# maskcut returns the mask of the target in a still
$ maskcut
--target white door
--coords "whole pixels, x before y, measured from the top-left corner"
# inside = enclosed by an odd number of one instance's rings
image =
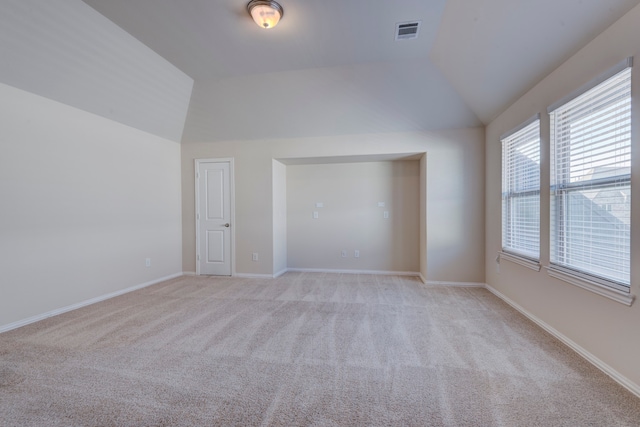
[[[197,274],[231,276],[231,208],[230,161],[214,161],[196,160],[196,182],[197,262]]]

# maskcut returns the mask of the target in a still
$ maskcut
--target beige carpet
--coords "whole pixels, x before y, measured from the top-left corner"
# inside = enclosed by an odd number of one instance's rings
[[[245,426],[262,425],[285,426],[640,426],[640,400],[482,288],[426,287],[412,277],[289,273],[275,280],[182,277],[49,319],[0,335],[0,426]]]

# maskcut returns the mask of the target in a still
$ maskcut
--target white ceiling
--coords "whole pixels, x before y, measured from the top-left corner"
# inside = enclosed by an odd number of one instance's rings
[[[84,0],[88,4],[151,48],[196,80],[217,79],[274,72],[421,58],[426,58],[435,38],[446,0],[395,0],[391,1],[363,0],[279,0],[284,9],[284,17],[276,28],[267,31],[254,24],[246,10],[247,0]],[[413,19],[423,19],[423,25],[419,40],[397,44],[394,39],[394,23]]]
[[[172,63],[195,80],[183,142],[246,139],[307,137],[343,134],[473,127],[486,123],[591,39],[640,2],[636,0],[407,0],[382,1],[362,0],[280,0],[285,15],[276,29],[264,30],[254,24],[245,9],[247,0],[83,0],[88,4]],[[420,36],[417,40],[395,42],[393,37],[396,22],[422,20]]]

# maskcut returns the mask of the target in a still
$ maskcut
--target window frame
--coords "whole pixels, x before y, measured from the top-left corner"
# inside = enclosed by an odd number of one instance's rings
[[[501,250],[500,259],[505,259],[537,271],[540,271],[540,255],[541,233],[540,225],[541,213],[540,207],[541,187],[541,127],[540,114],[536,114],[515,128],[505,133],[500,137],[502,154],[501,178],[502,182],[501,205]],[[537,129],[537,161],[538,165],[537,176],[537,188],[518,191],[511,188],[505,188],[507,173],[512,180],[518,180],[507,170],[509,153],[514,147],[508,145],[516,143],[519,135],[528,133],[530,127],[535,125]],[[513,240],[509,237],[518,231],[511,220],[513,217],[506,210],[512,206],[509,201],[528,196],[538,196],[537,227],[537,253],[519,250],[513,246],[509,246],[507,242]]]
[[[598,274],[592,270],[588,271],[578,266],[560,262],[559,258],[565,257],[570,243],[559,237],[570,226],[567,218],[561,218],[571,193],[583,190],[606,189],[631,188],[631,181],[630,168],[628,174],[618,175],[609,177],[589,179],[577,182],[572,182],[566,178],[560,182],[555,182],[557,178],[554,174],[564,166],[570,171],[565,173],[569,176],[571,172],[570,157],[559,165],[556,153],[558,151],[555,126],[559,123],[555,116],[556,112],[569,104],[573,103],[576,99],[618,76],[622,72],[632,68],[632,58],[627,58],[607,72],[550,106],[547,110],[550,116],[550,149],[551,153],[550,170],[551,174],[550,189],[550,264],[548,268],[549,275],[592,291],[631,306],[634,297],[630,295],[630,271],[627,281],[620,281]],[[606,106],[602,106],[594,114],[604,110]],[[631,109],[631,93],[628,100]],[[629,246],[629,266],[631,262],[630,250]],[[629,139],[633,129],[629,128]],[[560,257],[557,253],[564,253]],[[584,156],[585,159],[593,159],[588,157]],[[631,213],[628,220],[631,221]]]

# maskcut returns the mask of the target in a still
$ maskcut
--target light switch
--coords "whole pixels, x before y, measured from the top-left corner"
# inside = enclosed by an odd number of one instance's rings
[[[384,211],[383,216],[386,219],[390,218],[389,217],[389,211]]]
[[[319,214],[318,211],[314,211],[313,214],[313,219],[317,219],[319,218]]]

